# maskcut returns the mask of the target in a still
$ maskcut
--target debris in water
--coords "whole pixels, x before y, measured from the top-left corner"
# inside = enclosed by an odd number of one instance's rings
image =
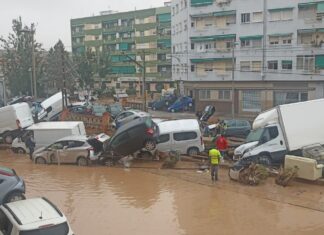
[[[294,167],[284,169],[283,167],[280,168],[279,173],[276,178],[275,180],[276,184],[280,185],[284,187],[285,187],[293,180],[297,177],[297,175],[299,168],[296,166]]]
[[[266,180],[269,175],[269,174],[267,170],[263,165],[252,163],[250,166],[242,170],[239,175],[239,182],[243,184],[250,185],[257,185],[261,183],[262,181]]]

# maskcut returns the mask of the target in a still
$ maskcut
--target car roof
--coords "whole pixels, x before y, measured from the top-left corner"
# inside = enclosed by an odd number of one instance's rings
[[[70,136],[64,137],[56,141],[56,142],[59,141],[85,141],[89,138],[85,135],[74,135]]]
[[[14,218],[18,224],[23,225],[38,223],[45,221],[64,217],[57,207],[51,203],[48,199],[44,198],[34,198],[30,199],[22,200],[5,204],[3,207],[10,212],[10,213]]]
[[[138,125],[145,124],[147,120],[151,120],[153,122],[150,117],[141,117],[136,119],[135,119],[123,125],[119,128],[118,129],[114,136],[115,136],[120,133],[128,129]]]
[[[83,122],[81,122],[63,121],[60,121],[56,122],[41,122],[33,125],[27,128],[27,130],[45,130],[62,129],[69,129],[73,128],[77,126]]]
[[[175,120],[165,121],[158,123],[160,134],[173,132],[176,131],[185,131],[200,130],[199,124],[197,120],[195,119],[183,119],[179,120]]]

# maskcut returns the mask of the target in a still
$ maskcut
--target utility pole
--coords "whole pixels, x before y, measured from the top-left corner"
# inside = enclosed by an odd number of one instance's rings
[[[143,49],[143,83],[142,85],[143,89],[142,87],[143,91],[143,109],[146,113],[147,109],[146,111],[146,63],[145,52]]]
[[[232,77],[231,90],[231,94],[232,102],[231,107],[232,119],[236,118],[235,117],[235,106],[234,101],[235,103],[234,96],[235,98],[234,91],[235,91],[234,88],[234,84],[235,68],[235,59],[234,54],[235,44],[236,46],[235,41],[233,41],[232,46]]]
[[[65,71],[64,54],[64,49],[62,45],[61,50],[61,55],[62,71],[63,84],[62,93],[62,98],[63,110],[65,106],[66,107],[67,107],[66,90],[66,86]]]
[[[261,79],[264,80],[266,75],[266,56],[267,34],[267,0],[263,0],[263,37],[262,54],[262,68]]]

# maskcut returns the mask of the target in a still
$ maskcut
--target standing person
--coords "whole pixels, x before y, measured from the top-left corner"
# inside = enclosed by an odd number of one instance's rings
[[[216,140],[216,141],[215,145],[216,147],[220,152],[222,157],[228,156],[227,155],[228,143],[225,137],[221,134],[220,135]]]
[[[30,161],[31,159],[32,161],[32,157],[35,147],[35,142],[33,136],[33,135],[31,132],[27,137],[26,141],[25,143],[27,147],[29,150]]]
[[[211,166],[210,168],[211,172],[211,180],[214,182],[218,180],[218,166],[220,162],[221,156],[220,152],[216,149],[214,148],[209,151],[210,162]]]

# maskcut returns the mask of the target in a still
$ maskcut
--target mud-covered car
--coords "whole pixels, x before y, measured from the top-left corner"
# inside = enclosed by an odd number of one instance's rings
[[[127,156],[133,154],[137,152],[144,148],[149,151],[153,151],[156,147],[156,143],[159,132],[158,126],[153,122],[151,118],[147,117],[143,117],[134,120],[120,127],[117,131],[111,138],[105,149],[105,153],[103,157],[108,155],[108,157],[115,156]]]
[[[7,203],[19,200],[25,199],[24,192],[25,194],[25,184],[22,178],[21,178],[16,174],[15,170],[5,167],[0,166],[0,205],[4,203]]]

